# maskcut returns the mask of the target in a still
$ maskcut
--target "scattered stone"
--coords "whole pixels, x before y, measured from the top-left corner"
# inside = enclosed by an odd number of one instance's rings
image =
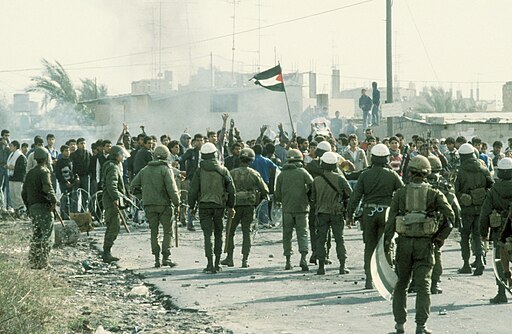
[[[186,284],[182,284],[181,287],[189,287],[192,285],[188,283],[184,283]]]
[[[145,286],[136,286],[127,294],[132,297],[137,296],[149,296],[149,288],[148,288]]]
[[[100,327],[99,325],[94,333],[95,334],[110,334],[113,332],[108,331],[103,328],[104,327],[100,325]]]

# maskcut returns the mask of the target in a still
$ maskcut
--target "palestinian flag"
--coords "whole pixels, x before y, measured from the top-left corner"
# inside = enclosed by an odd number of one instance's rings
[[[284,83],[281,68],[279,64],[277,66],[255,75],[249,80],[255,79],[255,84],[259,85],[264,88],[274,91],[285,91]]]

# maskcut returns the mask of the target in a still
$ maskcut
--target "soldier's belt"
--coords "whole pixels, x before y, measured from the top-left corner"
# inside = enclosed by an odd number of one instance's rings
[[[388,205],[374,204],[364,204],[364,207],[367,208],[386,208],[390,207]]]

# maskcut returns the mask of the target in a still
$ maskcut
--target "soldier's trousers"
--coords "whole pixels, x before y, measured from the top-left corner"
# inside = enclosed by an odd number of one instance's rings
[[[208,258],[214,255],[219,258],[222,253],[222,240],[223,224],[224,208],[199,208],[199,214],[200,224],[203,232],[204,238],[205,256]],[[214,235],[214,244],[212,244],[212,232]]]
[[[38,203],[30,206],[29,210],[29,214],[32,220],[32,228],[33,234],[30,242],[29,259],[30,264],[35,268],[43,268],[48,265],[48,259],[52,244],[51,236],[53,231],[53,219],[52,214],[47,204]]]
[[[367,279],[371,279],[370,263],[372,255],[384,231],[385,223],[385,218],[386,208],[382,212],[378,212],[373,208],[365,207],[363,210],[362,222],[363,226],[363,241],[365,245],[364,250],[364,266],[365,274]]]
[[[119,211],[116,207],[110,206],[107,207],[105,207],[105,213],[104,217],[106,228],[104,239],[103,249],[109,252],[117,238],[120,231],[120,218]]]
[[[317,217],[315,213],[315,207],[314,203],[310,203],[310,211],[308,217],[309,236],[310,240],[312,255],[318,257],[317,255],[318,233],[318,222]]]
[[[500,232],[496,232],[492,231],[491,233],[491,237],[493,244],[494,259],[500,259],[501,255],[500,253],[501,251],[501,247],[503,247],[503,245],[499,240],[500,235],[501,231]],[[501,262],[496,264],[496,268],[499,276],[500,276],[501,280],[506,282],[506,278],[503,271],[503,268]],[[499,282],[497,278],[496,279],[496,284],[498,288],[498,293],[501,294],[505,294],[505,287]]]
[[[462,212],[461,216],[462,220],[462,224],[459,229],[461,236],[461,253],[463,261],[468,261],[471,255],[470,242],[475,256],[478,257],[482,256],[482,246],[481,244],[480,233],[479,214],[469,214]]]
[[[173,235],[172,228],[173,209],[170,205],[166,206],[154,205],[145,206],[146,215],[149,225],[151,236],[151,246],[152,254],[159,255],[161,250],[162,255],[169,256],[171,252],[171,240]],[[162,246],[159,245],[159,229],[161,223],[163,230],[163,237]]]
[[[432,274],[432,281],[439,282],[443,271],[442,262],[442,253],[441,248],[434,244],[433,248],[434,256],[434,264]]]
[[[400,236],[396,240],[396,271],[398,276],[398,280],[393,293],[393,312],[396,323],[405,323],[407,316],[407,291],[412,275],[415,277],[415,286],[417,291],[416,302],[416,323],[419,325],[424,325],[428,319],[430,312],[430,287],[431,275],[434,261],[432,241],[430,237],[424,238],[411,238]]]
[[[254,214],[254,206],[238,206],[234,208],[236,212],[234,217],[229,228],[226,232],[227,238],[226,240],[228,253],[233,253],[235,247],[234,244],[234,236],[238,225],[241,224],[243,238],[242,245],[242,255],[249,255],[251,247],[251,225],[253,220]]]
[[[300,253],[308,253],[308,237],[307,226],[308,224],[307,219],[308,213],[283,213],[283,242],[284,256],[290,256],[293,254],[291,240],[292,242],[293,230],[295,229]]]
[[[346,250],[344,240],[344,222],[343,215],[335,215],[320,213],[317,216],[318,231],[317,242],[317,256],[319,260],[325,260],[327,251],[327,241],[329,237],[329,231],[332,227],[332,233],[334,237],[336,244],[336,250],[338,259],[340,264],[344,266],[346,258]]]

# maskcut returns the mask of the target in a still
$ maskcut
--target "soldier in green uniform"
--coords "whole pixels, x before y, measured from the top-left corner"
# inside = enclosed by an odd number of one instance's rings
[[[169,149],[163,145],[155,147],[154,154],[154,159],[136,175],[131,184],[132,190],[136,193],[142,191],[142,198],[151,233],[151,249],[155,259],[155,267],[160,267],[160,251],[162,255],[162,265],[173,267],[177,264],[170,259],[171,250],[173,207],[178,207],[180,202],[180,198],[177,186],[173,175],[167,161],[170,154]],[[160,223],[162,225],[163,231],[163,239],[161,248],[158,241]]]
[[[494,246],[495,258],[499,258],[501,250],[503,246],[499,239],[507,218],[512,202],[512,158],[507,157],[500,160],[497,167],[497,176],[499,178],[489,191],[482,205],[480,213],[480,225],[482,241],[492,240]],[[491,304],[507,303],[507,299],[503,285],[496,281],[498,288],[498,294],[493,298],[489,300]],[[505,278],[502,269],[499,266],[498,271],[504,280]]]
[[[311,176],[302,166],[303,156],[299,150],[295,149],[290,149],[287,154],[287,162],[284,166],[276,181],[276,189],[274,195],[275,202],[282,203],[283,227],[283,241],[284,255],[286,259],[285,271],[293,269],[291,263],[292,247],[291,243],[294,229],[295,229],[301,257],[299,264],[303,271],[308,271],[309,269],[306,258],[308,251],[308,245],[307,220],[309,209],[309,195],[313,181]]]
[[[228,215],[233,217],[235,213],[234,205],[235,203],[235,189],[232,178],[228,170],[224,167],[220,165],[215,156],[217,149],[215,145],[211,143],[206,143],[201,148],[200,153],[203,160],[193,176],[188,199],[192,216],[195,211],[196,203],[198,203],[200,224],[204,234],[205,255],[207,259],[207,265],[203,272],[213,274],[221,270],[220,265],[220,259],[222,250],[223,217],[226,206],[228,209]],[[214,246],[212,243],[212,232],[214,235]],[[213,255],[215,255],[215,266],[213,262]]]
[[[459,152],[461,164],[454,184],[456,195],[461,206],[461,225],[459,229],[461,234],[461,252],[464,266],[457,271],[461,274],[471,274],[472,270],[469,263],[470,253],[470,237],[475,260],[476,267],[473,275],[477,276],[482,275],[484,269],[482,248],[480,234],[479,218],[481,207],[487,192],[494,182],[487,168],[480,163],[475,155],[475,150],[471,144],[465,143],[459,147]]]
[[[344,225],[344,201],[351,195],[352,191],[348,182],[343,175],[336,173],[338,156],[333,152],[325,152],[321,158],[321,164],[322,174],[315,177],[312,188],[312,200],[314,204],[317,221],[318,240],[316,249],[319,262],[318,275],[325,275],[325,269],[326,245],[330,228],[335,239],[337,256],[340,264],[339,271],[340,274],[346,274],[350,272],[346,267],[346,251],[343,234]]]
[[[220,263],[233,268],[234,237],[237,226],[241,223],[243,237],[242,248],[242,268],[250,267],[247,262],[251,247],[251,225],[253,220],[255,207],[260,199],[268,196],[269,190],[259,173],[255,170],[249,167],[250,163],[254,160],[255,154],[253,150],[249,148],[245,148],[241,150],[239,157],[240,161],[240,167],[230,171],[236,191],[235,196],[235,215],[232,220],[230,225],[227,226],[226,236],[227,250],[227,257]]]
[[[103,195],[102,199],[105,212],[105,218],[106,229],[104,239],[102,259],[104,263],[111,263],[120,259],[111,255],[111,249],[120,231],[120,210],[123,206],[123,195],[125,195],[125,187],[123,182],[122,167],[122,162],[129,154],[120,146],[116,145],[111,147],[109,154],[108,159],[104,164],[101,171],[103,183]]]
[[[410,160],[409,166],[409,173],[411,182],[404,187],[396,191],[393,197],[389,211],[389,215],[386,225],[384,237],[384,249],[388,253],[394,233],[398,233],[395,260],[398,280],[393,293],[393,312],[396,324],[396,333],[405,333],[404,326],[407,316],[407,288],[413,274],[415,278],[417,292],[416,303],[416,334],[431,333],[426,327],[430,311],[430,283],[432,270],[434,263],[433,249],[435,244],[440,247],[444,244],[444,239],[449,233],[454,217],[454,212],[442,192],[430,186],[425,180],[431,170],[429,160],[423,156],[419,155]],[[439,224],[439,220],[434,216],[439,212],[446,217],[447,221]]]
[[[361,200],[362,201],[363,213],[362,219],[363,241],[365,245],[364,252],[364,266],[366,278],[365,289],[373,289],[370,267],[370,260],[380,238],[384,232],[386,211],[390,204],[393,193],[404,185],[398,174],[388,167],[388,162],[390,153],[388,147],[383,144],[376,144],[371,151],[371,167],[360,174],[357,184],[350,199],[348,209],[348,217],[352,217]]]
[[[49,267],[49,255],[51,247],[51,237],[53,230],[53,220],[52,211],[54,211],[57,200],[52,186],[51,177],[51,172],[46,166],[48,158],[48,152],[42,148],[36,148],[34,152],[34,158],[37,162],[37,166],[32,169],[27,173],[22,190],[22,198],[25,205],[28,209],[29,215],[32,220],[32,227],[33,233],[30,244],[29,257],[29,262],[32,269],[43,269]]]

